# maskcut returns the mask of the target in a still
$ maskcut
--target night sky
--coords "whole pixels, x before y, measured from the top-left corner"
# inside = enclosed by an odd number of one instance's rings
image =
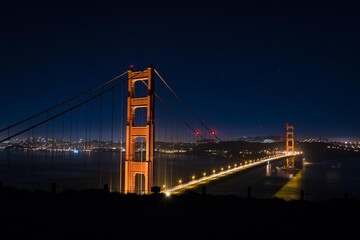
[[[254,1],[234,3],[200,1],[194,3],[183,1],[167,1],[163,3],[156,1],[148,1],[144,4],[127,1],[68,3],[53,1],[35,3],[15,1],[0,4],[0,81],[0,127],[4,127],[78,94],[128,70],[131,64],[139,71],[152,65],[171,85],[175,91],[207,125],[216,130],[221,139],[231,139],[243,136],[274,135],[283,135],[285,123],[294,124],[296,137],[318,137],[344,139],[360,139],[360,113],[359,108],[360,64],[360,5],[346,1],[277,1]]]

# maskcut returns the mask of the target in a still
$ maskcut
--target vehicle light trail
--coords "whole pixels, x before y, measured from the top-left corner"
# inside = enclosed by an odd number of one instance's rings
[[[168,189],[165,189],[161,192],[164,193],[168,196],[172,195],[170,194],[178,193],[187,189],[195,187],[198,185],[211,181],[218,178],[226,176],[233,173],[237,172],[257,166],[263,164],[263,163],[272,161],[280,159],[280,158],[291,157],[302,154],[301,152],[296,152],[293,154],[286,154],[286,153],[279,155],[277,155],[259,160],[251,160],[246,164],[227,169],[204,177],[198,179],[194,179],[188,182],[180,184]]]

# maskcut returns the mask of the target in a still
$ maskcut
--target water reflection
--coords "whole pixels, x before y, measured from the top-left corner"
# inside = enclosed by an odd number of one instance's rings
[[[269,176],[271,175],[272,168],[271,170],[271,164],[268,162],[266,166],[266,174],[264,175]]]
[[[80,151],[75,153],[71,151],[65,152],[33,151],[0,151],[0,180],[5,185],[28,189],[42,189],[46,190],[50,189],[52,182],[56,182],[59,190],[70,188],[75,189],[91,189],[103,188],[104,184],[108,184],[111,191],[121,191],[119,184],[124,182],[122,171],[124,168],[124,153],[114,152],[88,152]],[[154,167],[154,184],[166,188],[170,188],[178,184],[180,179],[183,182],[191,181],[195,178],[199,178],[206,174],[210,174],[214,171],[217,172],[228,167],[230,165],[234,166],[234,161],[230,159],[214,156],[211,157],[198,155],[180,154],[156,153]]]
[[[277,193],[276,196],[289,200],[290,199],[299,199],[299,191],[303,190],[305,194],[305,200],[324,200],[332,198],[342,198],[346,195],[356,198],[360,198],[360,159],[341,159],[337,160],[333,160],[318,162],[303,161],[304,163],[302,170]]]
[[[345,192],[350,197],[355,196],[360,198],[360,159],[317,162],[312,162],[307,159],[300,157],[283,159],[262,165],[249,171],[237,174],[208,186],[207,192],[217,194],[231,194],[246,196],[247,187],[252,186],[254,197],[272,197],[281,189],[277,196],[281,195],[288,198],[297,198],[301,189],[305,191],[305,199],[319,199],[333,197],[343,197]],[[103,188],[104,184],[108,184],[111,191],[120,191],[120,183],[122,179],[120,174],[124,157],[121,158],[119,152],[64,152],[0,151],[0,180],[4,185],[30,189],[51,189],[51,183],[55,181],[59,191],[69,188],[78,189],[95,188]],[[184,183],[212,173],[223,171],[240,163],[227,158],[199,156],[184,154],[169,154],[164,153],[156,155],[154,167],[155,176],[154,183],[164,189],[179,184],[179,179]]]

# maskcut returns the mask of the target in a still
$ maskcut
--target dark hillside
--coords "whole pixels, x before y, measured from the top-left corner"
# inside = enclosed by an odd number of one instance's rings
[[[52,195],[47,192],[32,192],[4,187],[0,195],[0,207],[1,217],[0,230],[5,239],[22,236],[29,238],[35,236],[52,237],[114,237],[119,238],[123,236],[139,239],[147,238],[156,239],[240,239],[245,236],[258,237],[263,236],[311,238],[320,233],[322,237],[331,236],[347,237],[357,233],[357,221],[360,211],[360,201],[355,199],[337,199],[321,202],[293,201],[288,202],[278,199],[269,199],[265,200],[253,199],[249,200],[232,196],[218,196],[208,195],[204,196],[193,192],[167,197],[161,194],[143,195],[108,193],[98,190],[74,191],[70,190]]]

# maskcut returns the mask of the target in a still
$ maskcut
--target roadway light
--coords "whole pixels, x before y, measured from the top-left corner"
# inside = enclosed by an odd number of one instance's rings
[[[178,182],[179,182],[180,185],[182,182],[181,178]]]
[[[194,174],[192,177],[192,180],[196,179],[195,178]]]

